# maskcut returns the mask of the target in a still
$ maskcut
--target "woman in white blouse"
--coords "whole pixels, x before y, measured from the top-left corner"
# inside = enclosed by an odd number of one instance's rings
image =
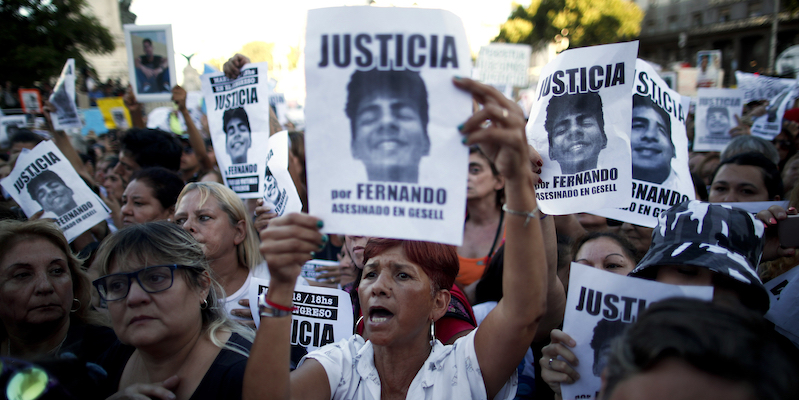
[[[271,275],[270,289],[260,302],[261,323],[245,374],[244,399],[371,399],[512,398],[516,387],[515,370],[532,340],[539,322],[546,310],[546,261],[534,190],[538,177],[530,167],[530,159],[536,164],[540,158],[529,152],[525,137],[525,120],[521,109],[493,88],[465,78],[455,78],[454,85],[469,92],[484,106],[460,127],[467,145],[480,144],[506,179],[507,212],[503,298],[478,329],[447,347],[431,338],[431,325],[446,312],[450,296],[449,290],[459,268],[455,247],[438,244],[382,239],[371,239],[366,247],[363,278],[358,289],[366,326],[364,334],[326,346],[308,355],[292,374],[284,367],[289,358],[290,311],[295,282],[305,260],[325,242],[321,233],[322,221],[306,214],[293,214],[273,220],[262,234],[261,250],[267,261]]]

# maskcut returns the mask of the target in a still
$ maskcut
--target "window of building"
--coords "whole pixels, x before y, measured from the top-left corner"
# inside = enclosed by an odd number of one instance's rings
[[[694,13],[692,17],[692,26],[697,27],[703,26],[702,25],[702,13],[700,12],[696,12],[698,13]]]
[[[753,1],[748,4],[747,9],[747,15],[750,17],[756,17],[762,15],[762,3],[759,1]]]
[[[667,21],[668,23],[668,27],[670,30],[674,30],[678,28],[678,17],[676,16],[669,16]]]
[[[726,8],[721,8],[718,10],[719,16],[718,22],[726,22],[730,20],[730,8],[728,7],[724,7]]]

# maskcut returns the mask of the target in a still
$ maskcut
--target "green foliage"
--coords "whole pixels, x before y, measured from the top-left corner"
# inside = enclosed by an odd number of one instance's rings
[[[89,14],[84,0],[0,0],[0,38],[4,38],[0,50],[0,76],[3,81],[9,80],[20,86],[30,86],[36,81],[43,81],[60,74],[62,68],[68,58],[75,58],[77,69],[88,65],[81,52],[105,54],[111,52],[115,47],[111,33],[94,17]]]
[[[499,35],[493,41],[530,44],[536,46],[553,41],[559,35],[568,37],[570,48],[601,44],[611,43],[636,38],[640,32],[640,24],[643,18],[643,13],[637,5],[628,0],[532,0],[529,7],[517,6],[508,19],[501,27]]]

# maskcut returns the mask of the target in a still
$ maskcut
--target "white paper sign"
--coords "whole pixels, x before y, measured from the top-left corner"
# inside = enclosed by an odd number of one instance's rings
[[[647,227],[656,227],[659,214],[684,201],[695,199],[695,192],[688,165],[688,141],[686,133],[685,120],[687,113],[681,96],[666,85],[650,65],[642,60],[638,60],[633,95],[631,144],[633,177],[631,189],[633,199],[623,208],[595,210],[595,214]]]
[[[785,111],[791,107],[799,92],[799,84],[795,84],[785,89],[770,100],[765,114],[755,119],[751,131],[752,135],[771,141],[774,137],[778,135],[782,129],[782,122]]]
[[[696,111],[694,144],[693,151],[722,151],[732,138],[729,133],[730,129],[736,126],[736,122],[742,114],[744,90],[738,89],[709,89],[701,88],[697,90],[698,96]]]
[[[500,85],[506,85],[520,87],[527,87],[528,83],[528,70],[530,65],[531,53],[531,46],[522,44],[493,43],[481,47],[477,60],[477,68],[479,71],[479,80],[487,84]]]
[[[270,206],[272,210],[280,216],[294,212],[300,212],[302,209],[302,202],[297,191],[288,169],[289,155],[289,140],[287,131],[282,131],[272,135],[269,139],[269,148],[266,159],[266,165],[263,182],[263,193],[264,204]]]
[[[270,93],[269,100],[270,105],[273,109],[277,118],[279,123],[284,126],[289,122],[287,116],[288,107],[286,103],[285,96],[283,93],[276,93],[272,92],[274,93]]]
[[[709,286],[678,286],[637,278],[623,276],[576,263],[572,263],[563,330],[578,344],[572,351],[579,360],[579,364],[573,368],[580,374],[580,379],[573,384],[561,384],[563,400],[586,399],[595,399],[601,387],[601,373],[607,361],[613,339],[621,335],[626,327],[635,322],[644,311],[655,302],[674,297],[689,297],[709,301],[713,298],[713,288]]]
[[[744,91],[744,96],[743,103],[746,104],[752,101],[761,100],[768,100],[773,98],[780,94],[785,89],[798,82],[793,79],[784,79],[752,74],[739,71],[735,71],[735,75],[737,83],[737,88]]]
[[[452,85],[453,76],[469,76],[471,65],[469,48],[461,19],[444,10],[370,7],[342,7],[312,10],[308,14],[306,56],[307,105],[306,138],[308,190],[311,213],[325,221],[324,232],[430,241],[458,245],[462,240],[469,150],[463,144],[457,127],[471,116],[471,96]]]
[[[797,346],[799,346],[799,309],[797,306],[799,299],[799,268],[794,268],[771,280],[765,284],[767,290],[770,298],[770,309],[764,317],[774,323],[778,331],[789,339]]]
[[[350,295],[342,290],[311,286],[295,287],[293,302],[297,310],[293,311],[291,331],[291,344],[306,347],[309,352],[319,347],[345,339],[353,335],[354,315]],[[268,290],[269,281],[264,279],[252,278],[250,284],[248,297],[251,311],[257,328],[260,324],[258,309],[258,296]]]
[[[301,276],[305,278],[310,281],[317,281],[318,283],[317,277],[324,272],[317,271],[317,267],[323,267],[340,266],[339,262],[335,261],[317,259],[313,259],[305,263],[302,268]]]
[[[68,241],[72,241],[79,235],[107,218],[110,214],[105,204],[83,181],[67,159],[52,141],[43,141],[32,150],[20,155],[11,174],[0,182],[5,190],[14,198],[28,217],[41,210],[45,211],[41,218],[52,218],[63,232]]]
[[[59,130],[64,130],[70,128],[81,128],[81,122],[77,110],[75,99],[75,59],[68,59],[56,84],[54,91],[49,100],[55,109],[55,111],[52,115],[52,121],[54,129]]]
[[[10,115],[6,116],[0,116],[0,147],[8,147],[10,144],[10,138],[18,129],[26,126],[28,117],[25,115]]]
[[[240,77],[230,81],[222,72],[204,74],[201,78],[203,95],[207,108],[208,124],[216,154],[216,158],[226,185],[244,199],[261,197],[261,185],[260,176],[264,175],[270,133],[269,120],[269,97],[267,73],[267,63],[246,64],[241,70]]]
[[[630,203],[629,185],[632,177],[630,151],[631,94],[638,46],[636,42],[630,42],[566,50],[543,68],[536,92],[536,97],[526,129],[528,142],[540,153],[544,161],[541,177],[543,183],[536,185],[536,194],[540,208],[544,213],[558,215],[592,211],[601,208]]]

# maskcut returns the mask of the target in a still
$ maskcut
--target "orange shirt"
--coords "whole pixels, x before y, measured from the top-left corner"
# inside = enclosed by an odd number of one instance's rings
[[[455,281],[465,287],[481,278],[486,267],[486,257],[478,258],[465,258],[458,255],[460,268],[459,273]]]

